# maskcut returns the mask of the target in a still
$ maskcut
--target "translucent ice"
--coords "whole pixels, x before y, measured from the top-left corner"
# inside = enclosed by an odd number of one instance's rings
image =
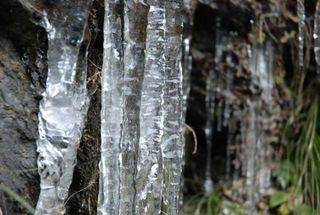
[[[48,75],[46,85],[46,89],[43,94],[43,98],[40,103],[39,122],[39,138],[37,142],[38,160],[38,167],[41,180],[41,190],[36,210],[36,214],[64,214],[65,209],[64,202],[68,194],[69,187],[72,181],[73,171],[76,161],[77,149],[79,145],[85,121],[88,105],[88,100],[86,88],[86,54],[87,41],[83,42],[85,28],[89,11],[90,1],[81,0],[76,2],[70,1],[65,1],[48,11],[48,16],[43,17],[42,24],[48,32]],[[85,51],[79,51],[82,45]]]

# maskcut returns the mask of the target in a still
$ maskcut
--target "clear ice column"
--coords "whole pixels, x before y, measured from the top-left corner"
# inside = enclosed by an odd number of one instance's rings
[[[139,150],[142,146],[139,145],[140,136],[145,134],[146,130],[140,131],[144,125],[140,125],[141,121],[145,124],[148,119],[141,119],[140,114],[141,93],[142,83],[144,75],[145,61],[145,50],[149,7],[144,0],[138,1],[124,0],[124,30],[123,34],[124,42],[124,63],[124,69],[122,94],[123,121],[122,128],[120,163],[120,210],[119,214],[145,214],[141,211],[135,213],[135,209],[139,209],[139,201],[135,202],[135,198],[140,199],[143,191],[140,189],[142,185],[141,181],[148,178],[144,170],[149,168],[144,162],[140,167],[140,159],[148,159],[150,155],[139,155]],[[143,114],[148,114],[149,109],[152,109],[152,106],[142,109]],[[148,100],[147,94],[142,100]],[[150,145],[158,145],[155,143],[149,142]],[[153,83],[146,84],[151,87]],[[141,171],[143,174],[140,178]]]
[[[182,178],[183,158],[183,127],[184,123],[183,114],[183,100],[182,77],[181,59],[182,27],[182,0],[165,1],[165,53],[165,75],[164,98],[163,106],[164,114],[164,130],[163,139],[161,144],[163,167],[163,178],[164,182],[163,199],[163,213],[174,215],[179,214],[179,201],[180,186]]]
[[[122,20],[123,16],[122,3],[120,0],[105,0],[105,12],[103,33],[104,31],[102,78],[102,90],[101,127],[101,160],[99,165],[100,171],[99,191],[98,200],[98,215],[119,215],[120,193],[120,146],[122,131],[123,115],[121,95],[122,97],[123,77],[123,60],[122,37],[122,31],[123,25]]]
[[[86,53],[80,53],[80,48],[82,44],[91,1],[84,0],[74,1],[65,1],[60,3],[49,10],[47,15],[43,16],[42,24],[46,29],[48,33],[48,73],[45,92],[43,94],[43,98],[40,103],[39,122],[39,137],[37,141],[37,150],[39,154],[37,163],[41,181],[41,190],[36,209],[36,214],[48,214],[53,215],[64,214],[65,210],[64,202],[67,197],[70,185],[72,181],[73,171],[77,160],[76,156],[84,125],[88,106],[88,100],[86,86]],[[80,54],[84,59],[77,61]]]
[[[142,86],[141,99],[140,124],[140,138],[138,150],[136,184],[136,189],[137,193],[135,206],[136,206],[135,214],[161,214],[162,180],[162,168],[161,143],[163,132],[163,125],[164,121],[163,112],[165,68],[164,48],[165,44],[165,16],[164,1],[152,0],[148,1],[150,7],[148,15],[148,19],[146,45],[144,78]]]

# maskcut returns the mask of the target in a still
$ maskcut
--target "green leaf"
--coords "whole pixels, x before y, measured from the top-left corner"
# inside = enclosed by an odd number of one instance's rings
[[[235,203],[228,201],[224,201],[222,207],[223,207],[223,211],[227,211],[227,214],[234,215],[244,215],[245,213],[244,214],[244,209],[239,205]]]
[[[288,193],[281,191],[274,193],[271,197],[269,205],[270,205],[270,208],[272,208],[276,207],[280,205],[288,200],[288,195],[289,197]]]
[[[298,206],[295,211],[296,214],[299,215],[317,215],[317,214],[316,210],[309,206],[305,205],[300,205],[302,206]]]

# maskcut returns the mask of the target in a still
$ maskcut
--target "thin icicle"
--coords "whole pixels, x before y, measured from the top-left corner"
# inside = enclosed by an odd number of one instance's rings
[[[191,82],[192,62],[192,57],[190,48],[191,42],[191,35],[190,37],[189,35],[185,37],[183,41],[183,114],[184,118],[186,117],[187,107],[187,99],[188,99],[191,87]]]
[[[261,133],[259,141],[257,147],[258,152],[257,155],[258,156],[257,161],[258,166],[257,171],[258,171],[257,175],[258,179],[257,183],[259,187],[258,188],[259,194],[264,195],[268,194],[267,193],[269,187],[270,189],[271,183],[271,170],[269,166],[270,166],[271,147],[267,142],[268,138],[264,133]]]
[[[231,112],[231,101],[230,101],[232,94],[231,89],[232,91],[234,71],[230,68],[228,68],[226,72],[226,77],[224,93],[224,102],[223,119],[223,126],[226,127],[228,126],[230,118]],[[227,61],[231,61],[228,56]]]
[[[297,0],[297,6],[298,24],[298,52],[299,66],[302,67],[304,66],[304,50],[305,32],[305,1],[303,0]]]
[[[215,102],[217,96],[220,96],[223,87],[218,80],[219,75],[222,69],[220,60],[221,61],[224,48],[226,48],[226,41],[228,40],[221,36],[221,32],[220,28],[221,22],[221,18],[217,17],[216,21],[215,50],[214,64],[214,69],[209,71],[207,82],[206,93],[206,106],[207,120],[205,129],[206,141],[206,152],[207,150],[206,159],[206,176],[204,184],[205,192],[208,194],[213,191],[212,170],[212,144],[214,124],[215,112],[216,107]],[[221,114],[222,108],[222,102],[220,101],[217,107],[217,123],[218,131],[222,126]]]
[[[182,98],[183,94],[182,83],[181,51],[182,35],[182,0],[166,0],[165,3],[165,59],[166,63],[165,68],[165,83],[164,92],[165,92],[163,105],[164,109],[164,132],[161,146],[163,163],[163,177],[164,182],[163,193],[163,213],[173,215],[179,214],[179,204],[180,188],[182,172],[183,146],[183,115]]]
[[[193,20],[193,16],[197,5],[197,0],[184,0],[183,3],[184,3],[183,30],[183,42],[182,46],[183,50],[183,55],[182,59],[183,63],[182,68],[183,66],[183,114],[184,118],[186,117],[187,107],[187,101],[190,91],[191,87],[191,83],[192,61],[191,44],[192,38]]]
[[[231,179],[231,169],[233,165],[232,164],[232,160],[231,156],[236,153],[235,148],[236,150],[236,136],[235,132],[236,126],[236,120],[235,118],[231,118],[228,122],[228,133],[227,146],[227,150],[226,169],[226,178],[227,180]],[[234,172],[236,175],[235,171]]]
[[[272,93],[274,85],[274,76],[273,72],[274,68],[274,49],[272,44],[270,43],[272,42],[267,42],[265,46],[265,49],[264,54],[265,52],[266,69],[265,74],[266,72],[266,78],[263,90],[263,98],[262,98],[269,108],[266,110],[270,112],[273,104],[273,98]],[[263,79],[263,77],[260,78]],[[259,81],[262,82],[262,80]]]
[[[233,114],[233,121],[234,125],[233,127],[232,122],[229,128],[231,133],[235,132],[234,133],[233,137],[234,136],[233,140],[230,140],[231,144],[228,143],[228,147],[233,148],[233,150],[231,150],[231,154],[233,152],[235,156],[235,157],[231,162],[233,167],[234,167],[232,179],[234,181],[238,180],[241,175],[241,157],[242,153],[241,151],[241,147],[244,143],[241,138],[242,134],[241,133],[241,129],[243,121],[240,108],[239,106],[234,106],[232,116]]]
[[[315,58],[317,65],[317,72],[320,73],[320,1],[318,1],[316,7],[315,15],[314,20],[314,31],[313,35],[314,41],[314,50]]]
[[[205,181],[204,186],[206,194],[210,194],[213,190],[212,171],[211,166],[212,168],[212,144],[214,124],[214,120],[215,98],[215,90],[214,86],[216,77],[215,76],[215,70],[210,70],[209,75],[207,80],[206,101],[206,105],[207,119],[205,131],[206,139],[206,168]]]
[[[214,67],[216,75],[216,79],[219,80],[223,80],[224,76],[225,76],[223,71],[224,69],[223,64],[221,63],[223,60],[223,53],[227,48],[228,45],[230,41],[230,34],[227,32],[221,31],[220,27],[221,25],[221,18],[217,17],[216,21],[216,25],[215,27],[216,29],[215,48]],[[226,87],[227,81],[223,82],[224,81],[216,81],[212,86],[214,89],[216,95],[216,99],[220,102],[216,105],[216,112],[215,116],[216,116],[217,131],[220,132],[225,124],[226,123],[224,117],[225,114],[228,113],[228,106],[226,110],[225,108],[226,100],[226,94],[227,92]]]
[[[135,195],[138,200],[142,192],[140,189],[141,183],[146,177],[146,172],[142,171],[144,178],[140,177],[141,172],[138,164],[140,156],[136,157],[140,147],[139,140],[140,135],[145,135],[142,125],[140,125],[141,120],[144,124],[146,120],[151,120],[152,117],[145,120],[143,117],[140,118],[141,91],[145,65],[145,52],[148,15],[149,7],[145,1],[139,1],[125,0],[124,3],[124,56],[123,58],[124,70],[122,94],[123,119],[121,141],[120,183],[120,209],[119,214],[144,214],[139,212],[134,212],[138,204],[135,204]],[[146,114],[150,117],[149,107],[144,107],[141,113]],[[148,145],[155,146],[160,144],[155,142],[150,141]],[[142,154],[142,159],[150,158],[149,155]],[[147,129],[151,127],[152,123],[145,125]],[[147,166],[143,166],[143,170],[147,169]],[[156,190],[155,194],[159,194],[159,190]],[[136,173],[138,175],[136,180],[135,177]]]
[[[120,184],[120,151],[121,131],[123,122],[122,101],[121,99],[122,93],[123,68],[122,63],[123,56],[122,45],[122,15],[121,10],[117,10],[117,8],[121,8],[122,5],[120,0],[105,0],[104,38],[104,42],[103,46],[104,50],[103,55],[102,80],[102,99],[101,122],[101,148],[100,175],[99,187],[98,206],[98,215],[115,215],[119,214]]]
[[[38,167],[41,180],[41,190],[36,210],[36,214],[64,214],[65,210],[64,202],[68,194],[69,188],[72,181],[73,171],[77,159],[76,156],[84,125],[88,106],[88,100],[86,88],[86,58],[87,54],[85,49],[83,54],[79,52],[83,39],[84,30],[87,23],[87,18],[91,1],[81,0],[76,2],[70,1],[64,1],[59,9],[52,9],[49,22],[45,16],[42,23],[48,32],[48,74],[46,86],[46,90],[43,94],[43,98],[40,103],[39,122],[39,138],[37,142],[37,151],[39,152],[38,163]],[[82,58],[78,60],[79,53]]]
[[[163,132],[163,114],[161,108],[163,100],[163,86],[164,82],[163,78],[164,72],[164,59],[163,55],[164,51],[164,19],[165,15],[163,3],[160,1],[148,1],[150,8],[149,12],[147,16],[148,23],[146,27],[147,36],[146,40],[145,63],[144,77],[142,86],[141,97],[140,126],[140,137],[138,149],[136,183],[135,214],[159,214],[161,210],[161,190],[162,174],[160,143]]]

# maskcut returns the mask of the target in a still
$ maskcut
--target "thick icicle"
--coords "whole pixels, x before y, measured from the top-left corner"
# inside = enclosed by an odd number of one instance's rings
[[[304,50],[305,32],[305,1],[303,0],[297,0],[297,6],[298,24],[298,52],[299,66],[302,67],[304,66]]]
[[[165,69],[164,48],[165,42],[164,38],[165,32],[165,16],[164,1],[151,0],[147,2],[150,6],[148,17],[146,52],[145,69],[142,89],[140,118],[141,122],[140,127],[140,136],[137,167],[136,189],[137,193],[136,200],[136,210],[135,214],[161,214],[161,209],[162,175],[161,142],[161,138],[163,134],[163,128],[164,118],[162,109],[164,93],[163,89],[164,85]]]
[[[164,182],[163,193],[163,213],[173,215],[179,214],[179,201],[183,159],[183,120],[182,98],[183,94],[182,85],[181,48],[182,38],[182,0],[168,1],[165,1],[165,59],[166,63],[165,68],[165,78],[163,110],[164,110],[164,132],[161,146],[163,163],[163,178]]]
[[[122,98],[123,114],[122,136],[121,145],[120,180],[120,214],[145,214],[141,211],[135,212],[136,208],[139,208],[140,202],[135,203],[135,196],[138,200],[143,193],[141,190],[142,183],[147,177],[146,169],[148,168],[146,163],[142,163],[142,170],[139,165],[139,158],[146,159],[150,158],[149,154],[139,153],[139,148],[144,148],[139,141],[140,133],[140,120],[144,123],[152,118],[143,119],[143,117],[139,118],[140,114],[141,92],[145,63],[145,54],[147,23],[149,7],[145,1],[140,1],[124,0],[125,7],[124,14],[124,72],[123,83],[124,85],[122,90],[123,94]],[[152,124],[141,124],[141,135],[146,135],[144,132],[152,126]],[[146,142],[150,147],[158,145],[156,142],[151,142],[148,135]],[[146,114],[150,117],[149,107],[143,106],[142,113]],[[140,140],[144,138],[146,136],[141,136]],[[140,156],[136,158],[137,152]],[[137,182],[134,176],[137,175]],[[148,87],[152,83],[147,83]],[[158,190],[154,194],[159,194]],[[145,97],[142,94],[142,99]],[[141,203],[145,206],[147,204]]]
[[[267,194],[267,190],[271,185],[271,170],[270,166],[271,158],[271,152],[272,148],[270,144],[270,139],[266,133],[270,129],[272,122],[272,112],[274,103],[272,93],[274,84],[273,75],[274,63],[273,48],[272,44],[269,42],[265,44],[265,48],[262,54],[264,54],[265,67],[260,68],[260,84],[262,91],[260,109],[261,109],[259,117],[260,117],[259,122],[260,120],[261,132],[260,137],[262,144],[258,149],[260,153],[259,157],[260,161],[258,177],[259,177],[259,194],[263,195]]]
[[[248,121],[246,122],[246,126],[244,130],[245,140],[246,144],[245,155],[244,159],[246,159],[246,187],[247,193],[246,208],[246,213],[251,215],[256,213],[256,183],[255,179],[256,169],[256,161],[257,143],[258,139],[257,138],[256,121],[257,123],[256,116],[256,105],[255,103],[251,101],[247,101],[247,104],[248,108],[247,113]]]
[[[270,42],[265,45],[254,45],[250,51],[249,62],[249,66],[252,73],[252,84],[251,88],[256,95],[253,99],[247,101],[247,110],[245,114],[249,120],[242,124],[242,134],[244,137],[245,156],[242,161],[245,170],[247,193],[247,214],[253,214],[256,210],[256,200],[262,195],[266,194],[267,190],[270,186],[271,180],[270,158],[271,154],[271,148],[269,139],[266,133],[270,128],[272,121],[270,114],[272,110],[273,104],[272,89],[273,91],[273,48]],[[261,91],[255,91],[257,86]]]
[[[88,100],[86,88],[86,53],[78,53],[83,40],[84,30],[87,22],[87,18],[91,1],[81,0],[76,2],[70,1],[65,1],[59,5],[58,9],[53,8],[50,12],[50,23],[48,17],[44,17],[42,23],[48,33],[48,74],[46,86],[46,90],[40,103],[39,124],[39,138],[37,142],[37,151],[39,152],[38,163],[38,167],[41,180],[41,190],[36,210],[36,214],[64,214],[65,209],[64,202],[68,194],[69,187],[72,181],[73,171],[77,159],[76,156],[84,125],[88,106]],[[84,58],[78,60],[79,54]]]
[[[122,12],[121,10],[122,4],[120,0],[105,0],[104,40],[103,66],[102,69],[102,99],[101,122],[101,151],[99,192],[98,203],[98,215],[115,215],[119,214],[120,184],[120,172],[119,168],[120,164],[120,150],[121,132],[123,120],[122,103],[121,97],[122,95],[123,66],[122,61],[123,57],[122,44]]]
[[[253,57],[250,62],[251,69],[253,73],[252,75],[253,83],[257,85],[261,89],[260,102],[257,106],[259,114],[258,113],[257,119],[259,122],[259,126],[257,126],[257,130],[258,140],[257,144],[258,156],[256,163],[257,163],[257,170],[259,190],[259,194],[265,194],[267,189],[270,185],[271,175],[270,165],[269,163],[271,159],[270,154],[271,147],[266,132],[271,125],[270,112],[272,111],[273,103],[272,91],[273,89],[273,48],[271,44],[267,42],[265,46],[254,46],[252,52]]]
[[[315,58],[317,65],[317,72],[320,73],[320,1],[318,1],[316,7],[315,15],[314,20],[314,31],[313,35],[314,39],[314,50]]]
[[[272,71],[273,67],[271,66],[273,63],[273,59],[272,53],[273,55],[273,49],[270,43],[268,43],[264,46],[256,45],[252,47],[252,57],[250,60],[250,68],[252,72],[252,89],[255,89],[254,85],[258,86],[261,91],[261,98],[268,106],[272,105],[272,101],[273,77]]]

